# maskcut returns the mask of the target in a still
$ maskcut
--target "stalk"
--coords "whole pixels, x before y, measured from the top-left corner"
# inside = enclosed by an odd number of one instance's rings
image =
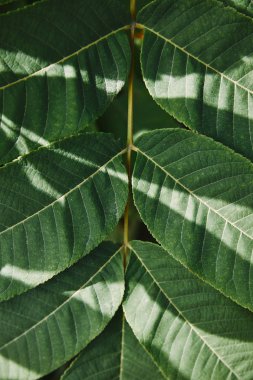
[[[133,106],[134,98],[134,75],[135,53],[134,43],[135,31],[136,5],[136,0],[130,0],[130,10],[132,21],[130,33],[131,62],[129,77],[128,82],[128,112],[127,135],[127,139],[126,146],[127,150],[126,165],[128,175],[129,185],[129,196],[124,215],[124,252],[123,261],[124,269],[126,269],[127,259],[128,253],[129,231],[129,217],[130,199],[130,195],[132,190],[131,185],[131,161],[133,141],[133,112],[134,104]]]

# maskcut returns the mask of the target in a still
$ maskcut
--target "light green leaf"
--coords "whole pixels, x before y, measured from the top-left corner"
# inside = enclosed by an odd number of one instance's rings
[[[0,16],[0,157],[0,162],[7,162],[16,157],[35,149],[39,146],[79,132],[95,119],[102,114],[115,95],[119,92],[127,79],[130,57],[130,52],[126,26],[129,22],[129,14],[124,11],[116,0],[97,1],[83,0],[75,0],[70,7],[69,0],[46,0],[16,11]]]
[[[133,190],[135,203],[143,220],[155,238],[177,259],[205,280],[240,304],[253,310],[253,256],[253,165],[246,159],[220,144],[207,137],[201,136],[189,131],[177,129],[169,129],[146,133],[137,140],[136,144],[138,153],[133,174]]]
[[[88,133],[63,140],[47,148],[43,148],[5,166],[0,169],[0,212],[1,216],[0,233],[1,258],[0,275],[0,300],[5,299],[30,288],[50,278],[75,262],[101,242],[116,226],[124,210],[128,193],[127,175],[121,161],[122,151],[109,134],[95,133]]]
[[[62,380],[83,380],[87,379],[102,380],[135,380],[146,379],[163,380],[165,379],[149,355],[137,340],[121,312],[118,312],[103,333],[97,338],[85,349],[82,352],[62,377]]]
[[[1,322],[0,333],[0,380],[26,380],[37,379],[62,365],[74,356],[101,332],[115,313],[122,300],[124,289],[124,277],[121,254],[119,248],[110,243],[104,243],[90,255],[68,270],[48,282],[27,293],[8,301],[0,303],[0,318]]]
[[[222,142],[251,159],[253,159],[253,57],[252,49],[253,43],[253,24],[252,20],[219,2],[210,0],[159,0],[152,3],[138,14],[138,23],[144,24],[145,34],[141,56],[144,78],[147,86],[154,99],[167,111],[189,127]]]
[[[166,379],[194,380],[227,379],[248,380],[253,378],[253,363],[252,359],[253,345],[253,315],[198,279],[170,256],[166,251],[154,244],[134,241],[130,245],[132,253],[126,276],[126,299],[123,305],[126,318],[138,339],[143,344],[163,373]]]

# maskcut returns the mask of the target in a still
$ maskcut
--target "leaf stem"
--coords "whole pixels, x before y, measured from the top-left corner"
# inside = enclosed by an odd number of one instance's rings
[[[124,252],[123,261],[124,269],[126,269],[127,259],[128,254],[129,230],[129,211],[130,205],[131,183],[131,160],[133,140],[133,125],[134,91],[134,75],[135,53],[134,43],[135,33],[135,29],[136,7],[136,0],[130,0],[130,10],[132,21],[130,32],[131,63],[129,76],[128,83],[128,112],[127,135],[127,151],[126,166],[128,175],[129,185],[129,196],[124,215]]]

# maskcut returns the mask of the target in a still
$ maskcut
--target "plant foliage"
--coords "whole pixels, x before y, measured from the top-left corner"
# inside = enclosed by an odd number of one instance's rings
[[[253,378],[253,77],[253,8],[250,1],[242,0],[123,0],[52,0],[24,1],[0,0],[0,314],[0,380],[27,380],[38,379],[63,366],[62,380],[92,379],[105,380],[175,379],[180,380],[249,380]],[[136,226],[134,206],[156,243],[130,239],[131,225]]]

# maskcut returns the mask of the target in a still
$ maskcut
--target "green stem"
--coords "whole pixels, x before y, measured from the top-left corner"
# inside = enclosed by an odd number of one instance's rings
[[[130,205],[131,183],[131,175],[132,177],[131,168],[131,160],[133,140],[133,112],[134,90],[134,71],[135,51],[134,46],[135,28],[136,6],[136,0],[130,0],[130,11],[132,19],[132,22],[130,34],[131,59],[131,64],[129,77],[128,84],[128,113],[127,136],[127,151],[126,166],[128,175],[129,185],[129,196],[124,215],[124,252],[123,263],[125,269],[126,267],[128,253],[129,231],[129,211]]]

